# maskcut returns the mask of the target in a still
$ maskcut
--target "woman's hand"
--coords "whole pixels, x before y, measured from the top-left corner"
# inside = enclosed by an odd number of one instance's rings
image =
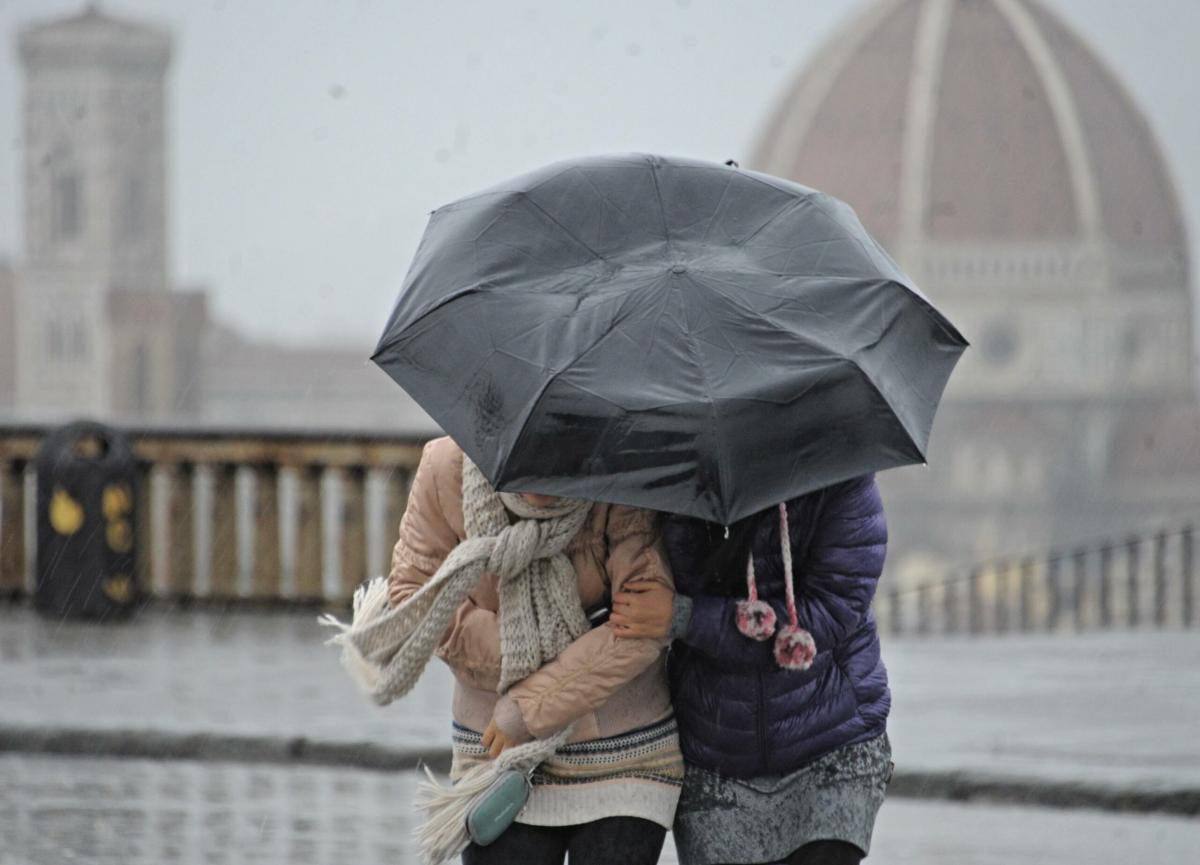
[[[655,581],[630,580],[613,597],[613,609],[609,622],[618,637],[631,638],[665,638],[669,633],[672,621],[674,593],[671,588]]]
[[[497,723],[493,718],[489,723],[482,735],[482,745],[488,752],[490,758],[495,759],[504,751],[519,744],[516,740],[507,736],[499,727]]]

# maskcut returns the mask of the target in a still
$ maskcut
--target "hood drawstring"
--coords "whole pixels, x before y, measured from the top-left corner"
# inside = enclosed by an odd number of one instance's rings
[[[811,666],[816,654],[815,642],[810,632],[800,627],[795,601],[793,563],[786,502],[779,505],[781,555],[784,571],[786,602],[789,621],[776,635],[774,650],[775,660],[780,667],[791,670],[806,670]],[[750,553],[747,565],[747,578],[748,598],[737,604],[736,625],[742,634],[757,641],[764,641],[776,633],[776,614],[770,604],[758,598],[753,552]]]

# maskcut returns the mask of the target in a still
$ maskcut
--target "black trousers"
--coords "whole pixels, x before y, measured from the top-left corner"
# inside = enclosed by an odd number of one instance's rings
[[[613,817],[578,825],[562,827],[541,827],[514,823],[494,842],[487,847],[470,844],[462,854],[462,865],[562,865],[565,857],[571,865],[656,865],[663,846],[666,829],[646,819],[627,817]]]

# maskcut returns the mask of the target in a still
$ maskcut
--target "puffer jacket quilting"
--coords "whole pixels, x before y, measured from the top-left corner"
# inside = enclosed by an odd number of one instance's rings
[[[672,646],[669,662],[672,690],[685,758],[692,763],[734,777],[786,774],[839,747],[873,738],[884,731],[890,704],[890,693],[871,604],[884,561],[888,531],[875,478],[869,474],[792,500],[788,504],[799,624],[813,634],[818,652],[808,671],[788,671],[775,664],[772,639],[757,643],[738,632],[734,618],[738,597],[716,597],[703,593],[703,568],[710,549],[709,533],[703,521],[675,516],[664,527],[664,539],[678,591],[693,598],[693,615],[686,634]],[[752,541],[759,597],[773,605],[779,625],[787,622],[783,568],[777,519],[763,519]]]

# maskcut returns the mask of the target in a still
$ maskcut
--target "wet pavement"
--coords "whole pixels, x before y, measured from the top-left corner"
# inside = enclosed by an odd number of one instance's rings
[[[260,737],[264,740],[297,738],[348,746],[364,743],[398,750],[448,746],[450,678],[445,668],[435,660],[412,695],[382,710],[360,696],[337,662],[337,652],[322,644],[330,632],[315,623],[315,614],[149,610],[129,624],[105,626],[43,620],[26,607],[0,606],[0,731],[9,750],[26,732],[62,729],[110,733]],[[1200,714],[1200,632],[1177,631],[976,639],[891,640],[883,647],[895,694],[890,730],[899,771],[974,772],[990,776],[1088,783],[1143,790],[1200,789],[1200,740],[1194,729]]]
[[[415,776],[412,772],[387,773],[334,768],[10,755],[0,755],[0,865],[242,865],[404,865],[417,861],[409,840],[413,827],[410,804]],[[898,865],[1011,865],[1015,862],[1063,865],[1118,865],[1193,861],[1200,846],[1200,823],[1184,818],[892,800],[881,811],[870,861]],[[676,862],[669,840],[661,862]]]

